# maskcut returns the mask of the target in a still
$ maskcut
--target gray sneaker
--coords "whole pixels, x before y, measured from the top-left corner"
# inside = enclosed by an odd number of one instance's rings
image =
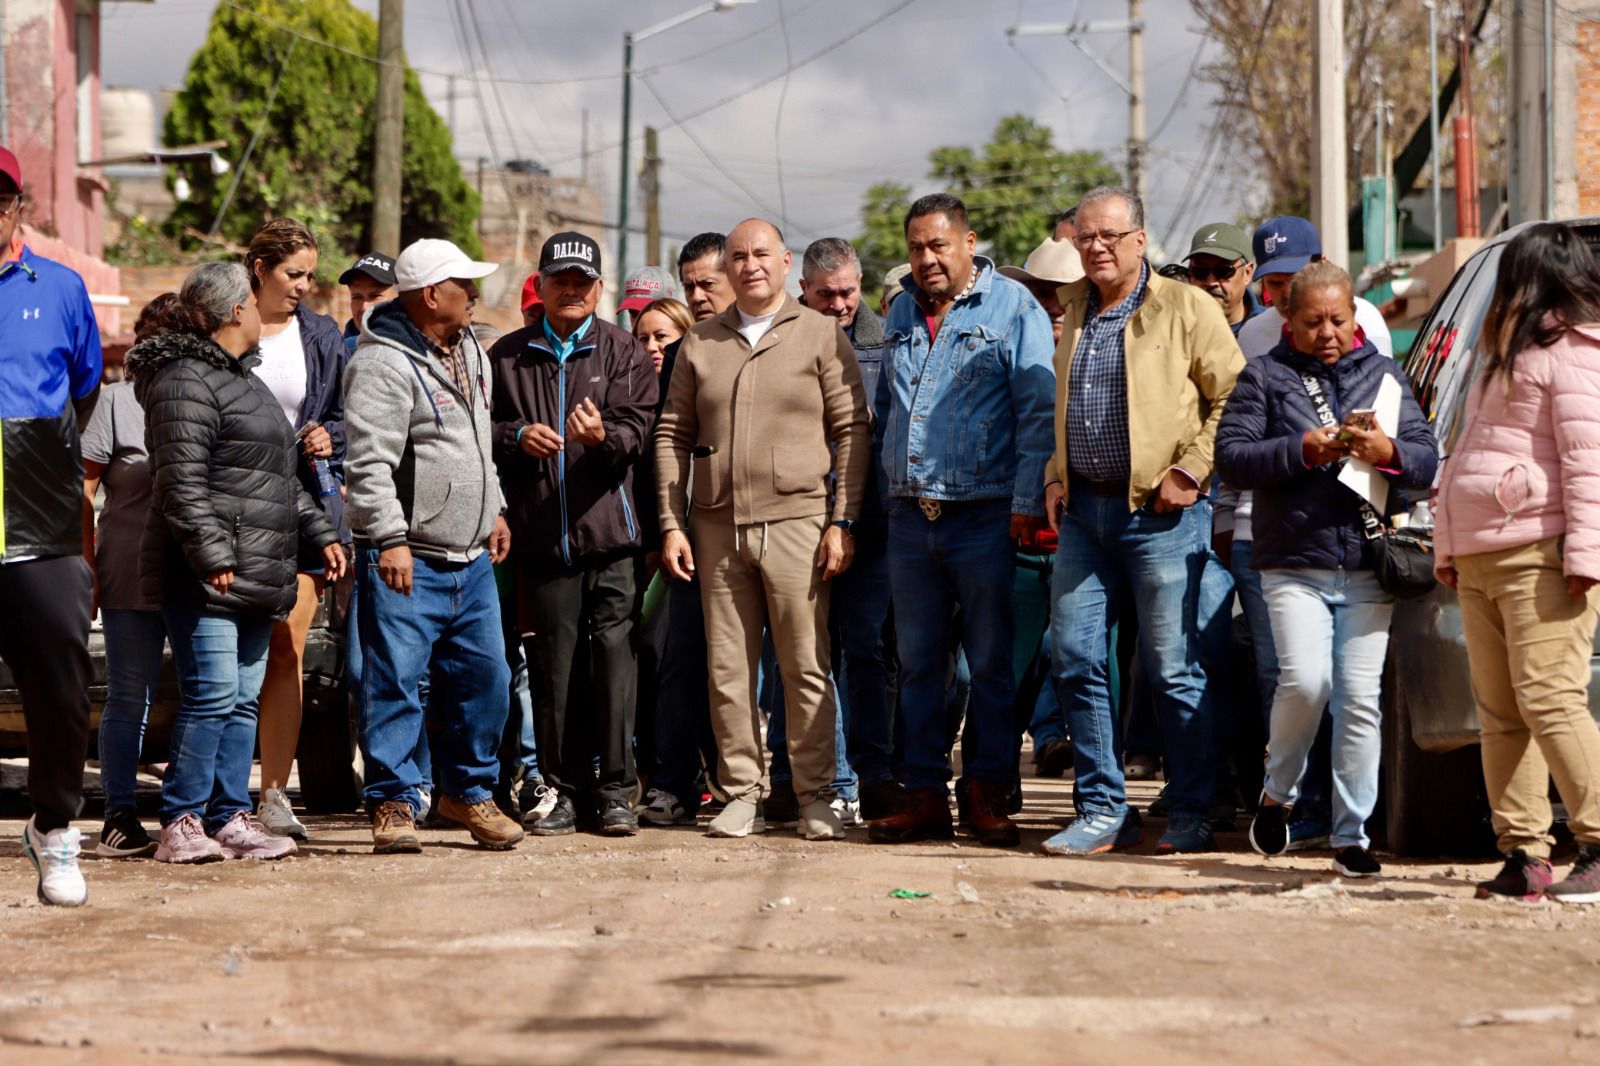
[[[807,840],[843,840],[846,836],[844,826],[831,801],[819,798],[804,805],[798,813],[797,834]]]
[[[1594,903],[1600,902],[1600,845],[1582,845],[1579,849],[1577,860],[1565,879],[1549,886],[1545,891],[1545,897],[1567,904]]]
[[[723,838],[738,838],[764,833],[766,827],[756,801],[744,799],[730,799],[724,808],[710,822],[707,831],[707,836]]]

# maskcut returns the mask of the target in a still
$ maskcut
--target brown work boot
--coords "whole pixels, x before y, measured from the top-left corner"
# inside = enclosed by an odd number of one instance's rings
[[[382,803],[372,812],[373,853],[378,854],[421,853],[421,844],[417,835],[413,810],[408,802],[391,800]]]
[[[967,781],[968,807],[971,817],[970,830],[980,843],[995,847],[1015,847],[1021,842],[1019,829],[1009,816],[1011,786],[1007,783],[975,779]]]
[[[439,809],[441,815],[464,826],[479,845],[489,849],[504,850],[514,847],[524,836],[524,831],[518,824],[503,813],[491,797],[470,805],[448,795],[439,797]]]
[[[941,786],[936,788],[906,789],[899,809],[887,816],[869,821],[869,840],[879,843],[902,843],[923,840],[942,840],[954,838],[954,831],[946,788]]]

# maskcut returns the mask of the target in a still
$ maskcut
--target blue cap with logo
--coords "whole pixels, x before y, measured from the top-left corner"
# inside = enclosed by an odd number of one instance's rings
[[[1262,222],[1255,230],[1252,243],[1256,263],[1255,276],[1259,278],[1265,275],[1297,273],[1311,262],[1322,257],[1322,247],[1318,230],[1309,220],[1293,216],[1278,216]]]

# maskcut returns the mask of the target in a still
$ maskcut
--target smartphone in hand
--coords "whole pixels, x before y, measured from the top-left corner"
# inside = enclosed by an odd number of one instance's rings
[[[1376,425],[1375,409],[1356,409],[1351,411],[1346,415],[1337,438],[1340,442],[1348,442],[1353,438],[1352,429],[1364,432],[1372,430]]]

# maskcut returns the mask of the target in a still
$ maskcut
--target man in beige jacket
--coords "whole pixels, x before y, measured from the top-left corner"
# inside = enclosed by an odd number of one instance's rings
[[[1140,662],[1153,691],[1166,749],[1170,816],[1158,852],[1198,852],[1214,848],[1207,812],[1213,791],[1211,711],[1199,646],[1198,588],[1210,545],[1210,499],[1215,429],[1244,360],[1216,300],[1197,288],[1157,276],[1146,261],[1143,204],[1127,189],[1104,187],[1089,191],[1079,203],[1074,240],[1087,277],[1059,290],[1065,320],[1056,353],[1055,452],[1045,470],[1045,511],[1060,540],[1052,577],[1052,673],[1074,746],[1079,817],[1043,845],[1049,854],[1092,855],[1137,844],[1143,835],[1129,811],[1109,696],[1106,634],[1122,602],[1133,602],[1140,632]]]
[[[732,799],[708,827],[711,836],[740,837],[764,830],[759,814],[763,758],[755,689],[764,628],[770,627],[786,694],[789,753],[800,812],[798,832],[808,839],[841,839],[844,827],[831,807],[836,721],[827,624],[827,582],[850,566],[853,530],[871,457],[866,401],[853,348],[837,321],[804,307],[784,291],[791,258],[775,225],[751,218],[728,235],[724,261],[736,304],[696,325],[683,339],[655,441],[663,563],[671,575],[683,581],[698,573],[706,618],[712,722],[718,745],[720,783]]]

